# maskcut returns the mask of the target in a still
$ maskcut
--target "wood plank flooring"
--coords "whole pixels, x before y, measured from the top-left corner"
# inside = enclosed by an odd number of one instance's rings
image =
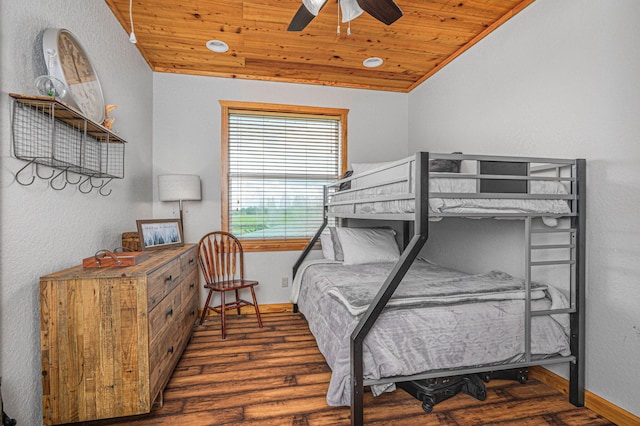
[[[329,407],[325,400],[330,372],[303,317],[292,313],[267,313],[262,316],[264,328],[259,329],[254,315],[228,316],[227,340],[221,342],[219,318],[209,317],[204,326],[197,327],[164,393],[164,405],[147,416],[86,424],[181,425],[294,425],[349,425],[349,407]],[[574,425],[614,425],[588,409],[573,407],[565,395],[531,378],[525,385],[513,381],[493,380],[487,386],[487,400],[480,402],[465,394],[460,394],[435,406],[432,413],[425,415],[419,402],[401,390],[375,398],[368,392],[365,398],[365,424],[370,425]]]

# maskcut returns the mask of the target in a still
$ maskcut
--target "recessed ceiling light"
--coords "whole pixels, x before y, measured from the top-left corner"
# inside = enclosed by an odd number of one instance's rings
[[[368,68],[374,68],[379,66],[382,65],[383,61],[381,58],[377,57],[369,57],[363,61],[363,65]]]
[[[227,52],[229,50],[229,46],[225,42],[218,40],[210,40],[206,42],[206,47],[210,50],[214,52],[221,53]]]

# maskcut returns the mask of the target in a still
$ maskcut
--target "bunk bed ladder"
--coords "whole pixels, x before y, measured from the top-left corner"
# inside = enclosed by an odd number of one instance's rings
[[[531,317],[536,316],[553,314],[574,312],[576,307],[576,303],[572,296],[570,309],[559,309],[540,311],[531,311],[531,295],[532,273],[533,268],[539,266],[568,265],[570,268],[570,295],[576,295],[576,268],[577,262],[576,257],[577,253],[576,246],[577,229],[572,226],[568,228],[536,228],[532,226],[533,217],[525,217],[525,253],[526,260],[525,279],[525,350],[526,362],[531,362]],[[560,236],[564,240],[560,243],[544,244],[534,242],[535,234],[540,235],[542,234]],[[533,251],[551,253],[552,260],[533,260]],[[552,255],[559,250],[569,251],[568,258],[561,257]]]
[[[570,390],[569,394],[570,402],[577,406],[584,406],[584,320],[585,298],[584,292],[585,282],[585,209],[586,205],[585,194],[585,160],[577,160],[575,167],[576,185],[572,191],[576,196],[569,227],[543,228],[533,228],[532,223],[533,217],[525,217],[525,362],[531,363],[531,322],[533,316],[569,313],[570,317],[570,326],[571,330],[570,339],[571,351],[573,359],[570,366]],[[566,309],[559,309],[539,311],[531,311],[531,293],[532,271],[535,266],[568,265],[570,269],[570,307]],[[533,260],[533,252],[553,252],[558,250],[564,250],[569,252],[568,258],[560,258],[552,256],[553,260]],[[534,234],[561,235],[568,235],[568,238],[561,238],[561,243],[538,243],[534,241]]]

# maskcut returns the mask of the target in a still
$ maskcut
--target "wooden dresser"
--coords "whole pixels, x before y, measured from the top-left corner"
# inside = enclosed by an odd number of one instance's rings
[[[43,421],[45,425],[76,422],[149,413],[155,400],[161,402],[162,392],[189,339],[196,319],[199,300],[199,274],[197,264],[197,247],[192,244],[183,247],[152,251],[147,259],[136,266],[87,269],[78,266],[42,277],[40,281],[40,304],[43,402]]]

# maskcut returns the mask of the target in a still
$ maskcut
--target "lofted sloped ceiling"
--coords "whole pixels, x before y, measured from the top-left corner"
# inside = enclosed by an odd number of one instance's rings
[[[153,71],[222,77],[302,83],[401,92],[410,91],[535,0],[395,0],[405,14],[389,27],[365,13],[351,22],[351,36],[347,34],[348,24],[342,24],[338,35],[338,1],[329,0],[316,18],[302,32],[288,32],[287,27],[301,4],[301,0],[133,0],[131,10],[138,49]],[[131,31],[129,15],[129,0],[105,0],[127,34]],[[208,40],[220,40],[230,45],[226,53],[214,53],[205,47]],[[375,69],[363,66],[363,59],[379,57],[385,62]]]

